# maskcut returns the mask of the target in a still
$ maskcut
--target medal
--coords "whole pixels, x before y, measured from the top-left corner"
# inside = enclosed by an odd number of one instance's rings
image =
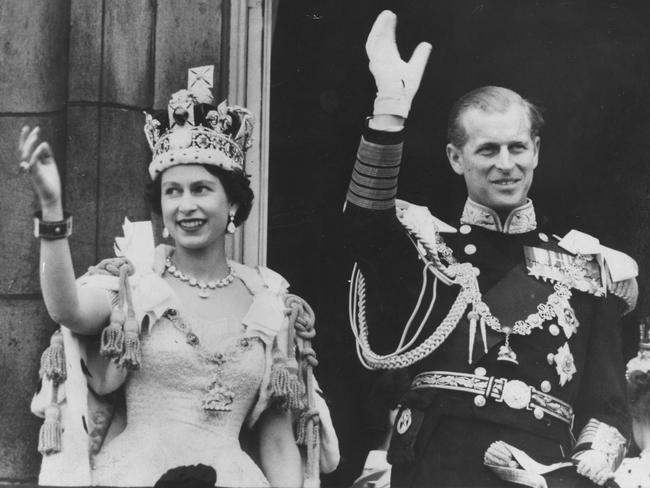
[[[497,361],[507,362],[518,365],[517,355],[511,347],[509,343],[509,339],[511,330],[506,331],[505,342],[500,348],[497,357]]]

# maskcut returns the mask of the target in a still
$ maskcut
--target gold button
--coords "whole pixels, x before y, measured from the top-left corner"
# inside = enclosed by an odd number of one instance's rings
[[[533,411],[533,413],[536,419],[540,420],[543,418],[544,414],[543,410],[539,407],[536,407]]]
[[[549,327],[549,333],[554,336],[558,336],[560,332],[560,331],[559,327],[555,324],[551,324]]]
[[[549,353],[547,356],[547,361],[549,365],[553,365],[554,363],[554,355],[553,353]]]
[[[480,407],[478,408],[485,406],[486,402],[486,398],[484,396],[480,395],[476,395],[474,398],[474,402],[475,406]]]
[[[551,389],[551,383],[548,381],[546,380],[541,383],[541,391],[545,393],[549,393]]]
[[[474,374],[478,376],[485,376],[487,372],[485,368],[483,367],[478,367],[474,370]]]
[[[477,249],[475,245],[473,244],[469,244],[465,246],[464,251],[467,255],[472,255],[476,253],[477,251]]]
[[[549,238],[548,235],[542,232],[541,231],[538,235],[539,239],[544,242],[549,242]]]
[[[460,233],[465,235],[470,233],[471,231],[471,226],[467,224],[462,224],[459,229]]]

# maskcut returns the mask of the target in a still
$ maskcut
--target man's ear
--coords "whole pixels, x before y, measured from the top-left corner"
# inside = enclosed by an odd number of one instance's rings
[[[536,168],[538,164],[539,155],[540,151],[541,140],[539,136],[536,136],[533,142],[534,142],[535,151],[534,158],[534,167]]]
[[[446,151],[449,162],[454,172],[460,175],[464,175],[464,170],[461,150],[454,145],[450,143],[446,147]]]

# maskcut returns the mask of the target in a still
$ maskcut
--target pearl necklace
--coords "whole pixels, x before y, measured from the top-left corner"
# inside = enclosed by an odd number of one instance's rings
[[[234,281],[236,275],[233,269],[230,265],[228,266],[229,272],[227,276],[219,280],[214,280],[207,282],[207,283],[188,276],[178,269],[170,257],[167,257],[165,261],[165,267],[167,272],[176,278],[192,287],[199,287],[199,296],[202,298],[208,298],[210,294],[209,290],[213,290],[219,288],[224,288]]]

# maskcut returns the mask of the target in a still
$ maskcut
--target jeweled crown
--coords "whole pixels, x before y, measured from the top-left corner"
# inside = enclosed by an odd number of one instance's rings
[[[205,164],[217,166],[231,171],[244,169],[244,159],[246,150],[251,146],[251,137],[254,125],[252,114],[245,108],[238,106],[229,106],[225,100],[215,107],[212,94],[214,70],[214,66],[202,66],[188,70],[188,88],[174,93],[169,102],[167,110],[153,114],[145,113],[146,120],[144,130],[153,155],[149,168],[149,173],[152,180],[159,174],[170,167],[182,164]]]

